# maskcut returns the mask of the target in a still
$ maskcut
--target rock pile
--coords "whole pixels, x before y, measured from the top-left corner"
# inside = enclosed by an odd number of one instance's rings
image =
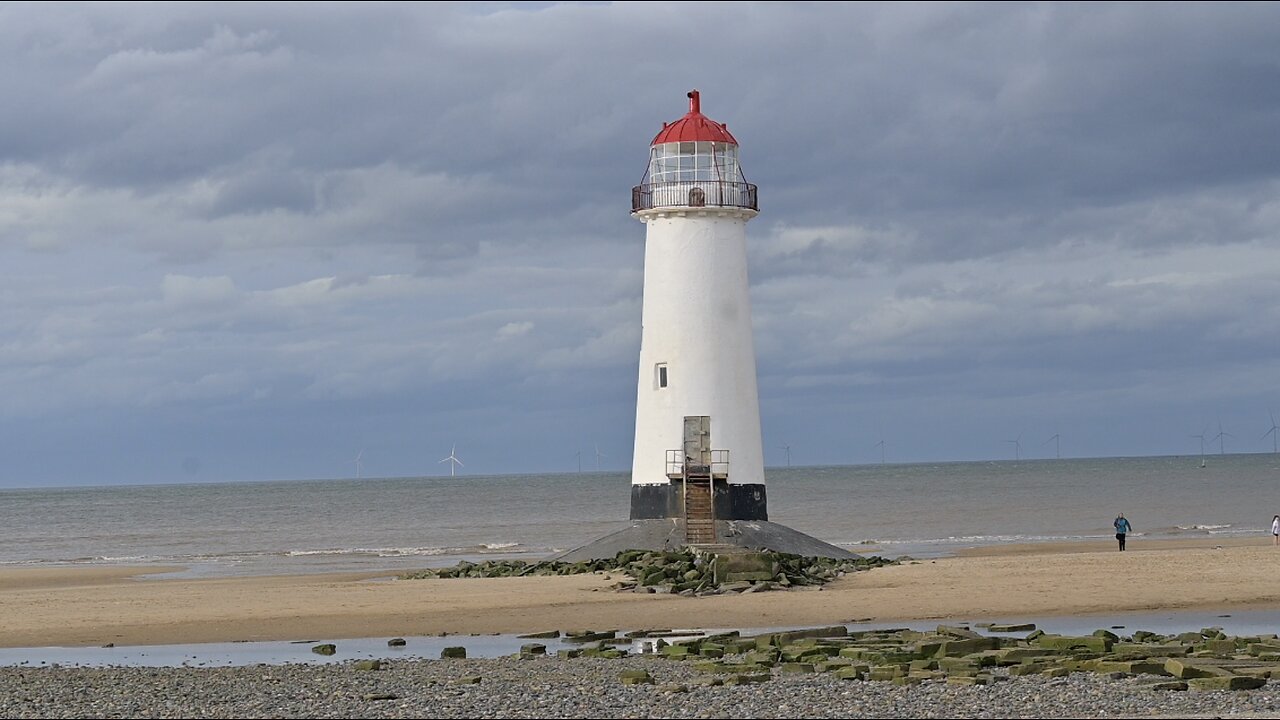
[[[876,556],[842,560],[768,552],[741,552],[721,553],[686,549],[664,552],[633,550],[621,552],[613,558],[570,563],[549,561],[531,563],[521,560],[497,560],[480,563],[462,562],[453,567],[425,570],[401,575],[402,579],[453,578],[488,578],[618,572],[629,577],[614,586],[619,591],[679,594],[689,596],[788,589],[794,587],[819,586],[846,574],[899,563]]]

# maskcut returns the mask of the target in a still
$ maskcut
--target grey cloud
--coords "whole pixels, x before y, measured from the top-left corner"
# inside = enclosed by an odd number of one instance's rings
[[[317,204],[317,188],[300,173],[287,171],[259,171],[234,177],[218,188],[210,208],[211,217],[244,214],[252,214],[279,210],[293,213],[306,214],[315,211]]]
[[[1272,136],[1280,116],[1280,9],[1270,5],[743,4],[728,14],[718,4],[606,5],[3,5],[0,17],[0,94],[0,370],[4,429],[36,448],[49,445],[24,420],[85,432],[88,417],[142,439],[157,427],[209,428],[218,445],[176,456],[204,458],[202,475],[251,476],[253,464],[221,469],[212,457],[274,431],[286,458],[361,433],[403,438],[470,432],[511,470],[526,470],[560,428],[609,429],[617,446],[630,446],[644,228],[627,217],[628,190],[640,179],[653,133],[684,112],[684,91],[700,86],[704,110],[740,138],[747,177],[760,185],[763,214],[749,226],[752,290],[766,427],[844,448],[838,427],[913,427],[926,414],[966,417],[964,433],[923,422],[944,441],[915,447],[916,457],[962,457],[995,424],[1063,418],[1100,453],[1121,444],[1088,427],[1204,415],[1211,404],[1242,417],[1279,389],[1266,372],[1275,354],[1280,155]],[[277,462],[282,475],[321,473],[320,465]],[[1152,428],[1134,447],[1167,449]]]

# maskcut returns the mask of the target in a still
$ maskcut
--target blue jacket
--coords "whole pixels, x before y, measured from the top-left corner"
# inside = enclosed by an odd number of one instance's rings
[[[1131,526],[1126,518],[1120,517],[1115,520],[1114,525],[1117,534],[1126,534],[1131,531]]]

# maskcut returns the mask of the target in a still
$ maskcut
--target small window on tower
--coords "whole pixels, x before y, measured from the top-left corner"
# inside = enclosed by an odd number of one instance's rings
[[[661,363],[656,366],[657,374],[656,380],[658,388],[666,388],[668,385],[668,367],[666,363]]]

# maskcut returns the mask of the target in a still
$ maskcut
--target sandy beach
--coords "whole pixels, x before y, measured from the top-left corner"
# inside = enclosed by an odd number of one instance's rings
[[[1280,608],[1280,550],[1256,539],[1228,542],[1207,538],[1131,544],[1131,550],[1121,554],[1107,544],[1073,543],[982,548],[957,557],[916,561],[854,574],[821,589],[694,598],[612,592],[617,577],[608,575],[450,580],[400,580],[372,573],[201,579],[147,579],[146,574],[173,568],[72,568],[9,569],[0,573],[0,644],[6,647],[124,645],[429,635],[444,633],[517,633],[569,628],[752,627],[830,624],[855,621],[1079,615],[1163,609]]]

